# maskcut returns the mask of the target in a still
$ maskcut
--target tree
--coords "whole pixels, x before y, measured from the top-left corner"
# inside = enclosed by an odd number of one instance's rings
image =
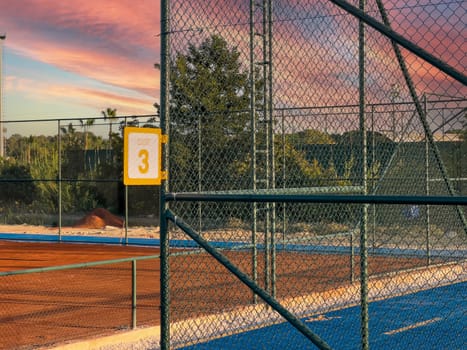
[[[238,111],[247,108],[249,104],[248,74],[242,68],[239,59],[240,55],[236,48],[229,48],[227,43],[222,37],[214,35],[207,39],[198,47],[190,45],[187,54],[180,54],[176,57],[171,74],[171,110],[172,122],[181,132],[196,131],[199,116],[201,115],[203,124],[211,131],[217,131],[215,136],[219,137],[233,135],[240,129],[244,128],[248,114],[239,115],[228,112]]]
[[[81,141],[79,137],[76,132],[76,130],[72,123],[71,122],[66,126],[68,127],[60,127],[62,135],[63,133],[63,138],[65,146],[69,149],[77,149],[81,148]]]
[[[0,199],[0,210],[7,204],[16,206],[20,204],[31,204],[36,195],[36,186],[31,175],[30,168],[27,166],[18,164],[12,160],[11,161],[5,160],[0,165],[0,178],[4,181],[2,184],[2,189]]]
[[[304,146],[302,145],[319,144],[335,144],[336,142],[330,134],[317,130],[311,129],[307,129],[293,134],[286,135],[286,137],[291,143],[295,145],[299,145]]]
[[[89,128],[94,124],[95,120],[95,119],[90,118],[92,119],[86,119],[85,121],[81,119],[79,120],[82,128],[84,132],[84,150],[85,152],[88,148],[88,136]]]
[[[238,159],[244,159],[249,150],[246,140],[250,133],[248,129],[250,115],[248,111],[250,102],[249,72],[241,65],[239,53],[235,47],[230,47],[223,37],[212,35],[198,46],[190,45],[186,53],[179,53],[172,63],[170,81],[171,149],[184,149],[184,154],[192,159],[198,159],[201,153],[202,180],[198,178],[199,173],[192,169],[184,169],[182,159],[175,154],[172,159],[170,172],[173,186],[183,181],[184,188],[202,181],[204,189],[221,189],[232,182],[228,181],[232,174],[228,165],[233,163]],[[261,81],[257,81],[257,91],[261,91]],[[191,156],[185,153],[191,151]]]
[[[114,122],[117,118],[117,111],[116,109],[108,108],[104,111],[102,111],[103,117],[104,115],[104,120],[108,120],[109,122],[109,143],[111,149],[112,147],[112,128],[113,120]]]

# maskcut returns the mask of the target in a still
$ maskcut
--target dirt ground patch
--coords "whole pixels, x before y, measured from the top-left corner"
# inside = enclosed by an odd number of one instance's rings
[[[123,228],[124,224],[124,220],[118,216],[114,215],[107,210],[103,208],[96,208],[79,220],[72,226],[75,228],[104,229],[107,226],[111,226],[119,228]]]

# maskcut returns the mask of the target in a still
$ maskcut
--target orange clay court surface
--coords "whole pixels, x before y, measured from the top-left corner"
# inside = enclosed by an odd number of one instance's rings
[[[131,262],[31,274],[0,277],[1,303],[0,326],[0,349],[30,349],[36,345],[44,347],[59,343],[113,334],[131,329],[132,310],[131,305],[132,269]],[[251,302],[251,293],[232,275],[207,254],[171,257],[170,266],[171,321],[179,320],[228,310]],[[10,271],[160,254],[159,249],[154,247],[117,246],[93,244],[44,243],[0,241],[0,272]],[[350,267],[349,256],[343,255],[301,253],[295,252],[277,252],[277,297],[292,297],[335,288],[349,283]],[[160,322],[160,276],[159,259],[137,261],[137,326],[157,326]],[[427,262],[423,259],[378,256],[369,258],[369,274],[381,273],[422,266]],[[225,255],[247,274],[251,269],[251,255],[247,252],[225,252]],[[263,260],[261,253],[258,257],[258,273],[261,285],[264,278],[262,272]],[[355,258],[355,273],[358,278],[359,261]]]

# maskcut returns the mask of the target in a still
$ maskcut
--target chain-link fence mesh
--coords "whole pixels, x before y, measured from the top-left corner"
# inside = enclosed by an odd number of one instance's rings
[[[356,17],[336,6],[344,1],[162,1],[169,27],[160,37],[169,40],[168,60],[160,72],[168,71],[168,101],[161,101],[163,125],[169,135],[168,191],[207,195],[345,195],[466,196],[467,177],[465,58],[465,1],[367,2],[363,12],[395,31],[383,34],[367,26],[363,36]],[[276,200],[272,202],[172,201],[169,209],[178,215],[169,226],[170,254],[168,281],[170,339],[161,339],[161,347],[252,349],[314,348],[312,343],[296,329],[317,341],[294,321],[298,320],[334,348],[465,348],[465,309],[466,205],[386,204],[304,203]],[[105,118],[2,122],[7,131],[0,175],[0,221],[7,224],[31,223],[59,228],[74,224],[88,211],[101,206],[123,218],[128,225],[158,225],[159,188],[122,186],[122,126],[158,126],[155,116],[116,118],[109,109]],[[9,334],[0,345],[6,349],[34,344],[45,345],[130,328],[132,307],[130,262],[96,268],[81,267],[65,272],[38,272],[36,281],[30,275],[3,274],[0,281],[6,302],[13,316],[3,313],[2,334]],[[139,297],[138,325],[158,324],[154,301],[159,296],[154,267],[138,263]],[[14,332],[20,323],[43,328],[43,336]],[[209,246],[222,253],[230,260],[229,271],[214,258]],[[421,50],[393,44],[391,34],[400,35]],[[13,313],[27,294],[32,295],[25,313]],[[83,290],[90,278],[99,276],[92,290]],[[436,68],[424,55],[441,59]],[[111,321],[98,315],[116,314]],[[349,2],[360,8],[363,2]],[[205,239],[210,245],[199,247]]]
[[[107,225],[121,228],[131,226],[158,227],[159,189],[151,186],[125,187],[122,180],[123,162],[123,129],[125,125],[148,127],[155,127],[159,125],[158,116],[140,116],[105,118],[101,117],[92,118],[8,121],[1,123],[5,130],[5,156],[0,159],[0,224],[13,225],[32,225],[49,227],[44,233],[57,235],[62,233],[78,235],[68,230],[71,226],[78,226],[83,229],[87,228],[102,229]],[[115,222],[82,222],[97,208],[103,208],[120,219]]]
[[[167,103],[162,105],[163,124],[169,133],[168,192],[212,195],[212,201],[170,201],[176,225],[169,226],[170,239],[190,248],[204,240],[223,254],[241,272],[335,348],[460,348],[464,347],[465,291],[457,296],[463,312],[452,310],[453,300],[438,288],[465,286],[466,229],[466,207],[400,204],[363,205],[338,203],[283,203],[279,198],[272,202],[216,201],[215,195],[273,194],[278,195],[337,195],[466,196],[467,163],[465,82],[455,80],[456,72],[465,80],[465,2],[456,1],[365,2],[317,1],[197,1],[167,1],[167,57]],[[190,249],[182,253],[172,244],[168,282],[170,295],[170,344],[176,348],[247,348],[252,349],[313,348],[312,341],[304,344],[298,330],[284,324],[283,314],[269,306],[202,248]],[[355,6],[394,32],[382,33],[366,26],[364,33],[359,30],[359,19],[339,6],[339,2]],[[427,55],[439,58],[449,69],[427,63]],[[397,45],[393,33],[409,40],[408,48]],[[446,310],[444,315],[427,312],[427,303],[437,310]],[[369,301],[369,313],[360,317],[359,304],[365,313],[365,302]],[[180,219],[192,229],[180,230]],[[349,313],[347,318],[337,313],[344,310]],[[421,300],[418,292],[428,290]],[[388,317],[394,323],[382,325]],[[405,304],[396,297],[406,298]]]
[[[2,259],[0,270],[0,288],[2,295],[0,349],[29,349],[33,347],[47,347],[130,331],[136,327],[147,327],[159,324],[159,260],[155,257],[149,260],[129,257],[141,255],[154,255],[158,250],[147,249],[135,250],[128,246],[138,239],[140,244],[156,245],[159,205],[159,188],[153,186],[125,187],[122,182],[123,160],[123,141],[122,132],[125,125],[148,127],[158,126],[158,118],[150,116],[130,117],[67,119],[4,121],[0,126],[5,129],[5,156],[0,158],[0,248]],[[31,240],[63,242],[59,244],[14,242],[8,240]],[[70,249],[65,241],[101,243],[98,245],[77,245]],[[112,261],[123,256],[128,260],[118,262]],[[103,246],[102,243],[111,243],[117,246]]]
[[[152,248],[118,247],[106,247],[90,245],[62,245],[58,247],[56,243],[49,243],[1,242],[0,247],[4,261],[0,271],[0,282],[2,296],[0,349],[53,348],[64,344],[107,336],[129,331],[133,329],[152,326],[159,323],[158,295],[155,291],[159,290],[159,261]],[[74,345],[79,348],[80,344]]]

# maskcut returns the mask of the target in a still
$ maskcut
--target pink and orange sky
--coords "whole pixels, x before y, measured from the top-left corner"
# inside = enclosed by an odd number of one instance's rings
[[[160,57],[160,0],[0,0],[0,34],[6,33],[7,38],[3,43],[3,120],[8,121],[54,118],[84,118],[100,116],[107,107],[116,108],[118,116],[149,114],[155,113],[154,103],[159,101],[159,71],[153,68]],[[298,107],[337,103],[355,103],[358,89],[356,20],[348,19],[348,27],[338,26],[337,19],[341,19],[342,12],[330,3],[316,0],[304,1],[277,0],[274,7],[278,13],[275,18],[274,63],[282,78],[276,80],[276,89],[287,92],[277,104]],[[465,2],[458,0],[446,2],[438,1],[436,6],[424,0],[415,4],[399,1],[385,1],[395,30],[459,70],[465,72],[467,30],[462,20],[466,13]],[[179,17],[181,24],[189,29],[206,27],[213,28],[229,36],[237,32],[234,42],[248,44],[248,2],[226,0],[220,1],[211,0],[199,2],[188,2]],[[373,36],[368,45],[369,69],[369,103],[389,102],[391,86],[396,83],[402,86],[401,96],[408,96],[400,71],[389,41],[369,30]],[[465,92],[465,87],[461,87],[412,55],[406,55],[409,70],[420,94],[427,92],[440,93],[452,92],[456,96]],[[372,15],[377,15],[372,1]]]
[[[7,37],[3,44],[3,120],[85,117],[100,116],[102,111],[108,107],[116,108],[119,115],[150,114],[156,113],[153,105],[159,98],[159,73],[153,66],[159,60],[160,2],[152,0],[91,0],[69,1],[45,0],[0,0],[0,34],[6,33]]]

